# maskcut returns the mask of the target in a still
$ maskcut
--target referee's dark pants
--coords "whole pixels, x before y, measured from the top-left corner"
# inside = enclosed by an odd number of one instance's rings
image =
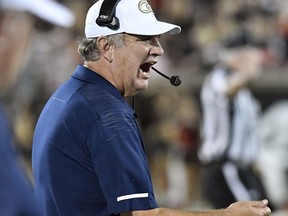
[[[212,162],[210,164],[202,166],[201,177],[201,185],[204,197],[215,208],[219,209],[228,207],[232,203],[237,201],[258,200],[267,199],[268,198],[261,180],[259,176],[255,171],[252,166],[238,166],[236,163],[228,161]]]

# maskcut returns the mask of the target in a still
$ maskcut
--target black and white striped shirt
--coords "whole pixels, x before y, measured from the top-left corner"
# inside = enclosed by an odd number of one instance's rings
[[[259,105],[248,88],[241,88],[231,100],[225,95],[228,88],[229,79],[234,79],[237,74],[222,68],[215,68],[205,79],[201,92],[201,101],[203,112],[203,141],[199,153],[199,157],[202,162],[207,163],[214,161],[220,160],[225,158],[246,165],[251,164],[256,158],[258,149],[257,120],[259,109]]]

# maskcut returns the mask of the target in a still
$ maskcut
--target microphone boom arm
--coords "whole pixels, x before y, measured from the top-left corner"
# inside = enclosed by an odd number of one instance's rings
[[[169,77],[158,70],[156,68],[152,67],[153,70],[162,76],[170,81],[171,85],[175,86],[179,86],[182,82],[181,78],[179,76],[175,76]]]

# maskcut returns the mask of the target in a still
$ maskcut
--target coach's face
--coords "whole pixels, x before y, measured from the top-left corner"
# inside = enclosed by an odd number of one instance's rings
[[[141,36],[137,35],[125,34],[124,37],[124,44],[122,47],[114,49],[113,57],[113,61],[111,66],[116,76],[116,86],[124,97],[136,95],[140,90],[145,90],[148,86],[148,81],[150,77],[150,69],[153,65],[157,63],[159,56],[163,55],[163,50],[160,44],[159,40],[159,36]]]
[[[4,90],[14,81],[17,76],[21,66],[24,61],[27,47],[31,35],[32,25],[32,18],[30,15],[23,12],[19,12],[13,11],[14,12],[5,11],[1,11],[0,24],[0,92]]]

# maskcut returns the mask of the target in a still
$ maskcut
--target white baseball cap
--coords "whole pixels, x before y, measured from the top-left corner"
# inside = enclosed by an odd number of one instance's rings
[[[64,27],[71,27],[75,22],[75,17],[71,10],[68,9],[68,8],[61,4],[53,0],[0,0],[0,8],[3,9],[9,10],[26,11],[31,13],[53,24]]]
[[[160,35],[166,33],[172,34],[176,34],[180,33],[181,29],[179,26],[172,24],[164,22],[158,21],[155,16],[152,8],[146,0],[121,0],[117,5],[115,11],[115,15],[119,20],[120,27],[116,30],[113,30],[108,27],[101,27],[96,23],[96,19],[98,18],[101,7],[104,0],[100,0],[93,5],[92,5],[88,11],[86,18],[85,29],[85,34],[87,38],[92,38],[101,36],[105,36],[123,32],[131,34],[142,35]]]

